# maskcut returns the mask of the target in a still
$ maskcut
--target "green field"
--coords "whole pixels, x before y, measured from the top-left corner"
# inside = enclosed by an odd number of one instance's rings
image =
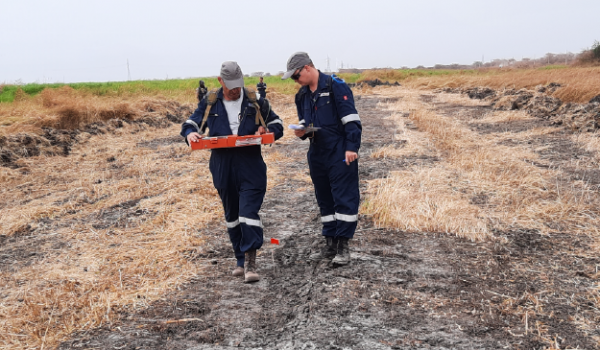
[[[0,103],[7,102],[13,102],[19,88],[28,96],[34,96],[47,88],[54,89],[67,86],[77,90],[85,91],[97,96],[116,96],[160,93],[167,96],[180,92],[194,90],[198,85],[200,79],[204,80],[206,85],[210,89],[220,86],[217,79],[213,77],[211,78],[177,79],[163,80],[147,80],[116,82],[93,83],[43,84],[7,85],[2,86],[0,93]],[[410,78],[462,74],[476,74],[476,71],[445,70],[418,70],[414,69],[404,70],[395,70],[389,69],[368,71],[358,74],[339,74],[347,83],[354,83],[369,79],[378,79],[391,82],[400,81]],[[297,86],[291,79],[283,80],[278,76],[263,77],[265,82],[271,90],[286,94],[294,94],[297,90]],[[259,82],[259,77],[245,77],[245,85],[254,86]]]
[[[218,80],[214,78],[173,79],[167,80],[148,80],[117,82],[91,83],[45,84],[0,85],[0,103],[13,102],[20,88],[27,96],[34,96],[38,94],[46,88],[55,89],[68,86],[74,89],[88,92],[93,95],[100,96],[117,96],[147,94],[151,95],[159,93],[168,96],[180,92],[193,90],[197,88],[200,79],[204,80],[206,85],[209,90],[213,88],[220,87]],[[263,78],[269,87],[283,93],[291,93],[296,91],[295,84],[292,80],[288,80],[282,81],[279,76],[274,76]],[[259,77],[247,77],[245,80],[246,85],[255,86],[259,82]]]
[[[20,88],[26,96],[34,96],[47,88],[54,89],[66,86],[98,96],[154,95],[161,94],[168,98],[184,93],[188,94],[196,88],[200,79],[204,80],[209,90],[220,86],[216,77],[210,78],[175,79],[165,80],[145,80],[120,82],[51,84],[0,85],[0,103],[7,102],[13,102]],[[423,78],[439,78],[456,76],[469,77],[484,77],[499,76],[515,71],[511,69],[481,69],[473,70],[429,69],[374,69],[367,70],[362,73],[343,73],[338,75],[348,83],[356,83],[361,81],[378,79],[383,81],[394,82]],[[293,94],[298,90],[298,85],[290,79],[281,81],[280,76],[263,77],[270,90],[286,94]],[[569,67],[556,65],[535,69],[546,71],[559,71]],[[259,82],[259,77],[245,77],[246,86],[255,86]]]

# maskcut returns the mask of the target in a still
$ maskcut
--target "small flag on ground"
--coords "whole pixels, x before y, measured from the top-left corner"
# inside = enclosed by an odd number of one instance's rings
[[[279,245],[280,241],[279,243],[279,239],[271,238],[271,244],[275,244]]]

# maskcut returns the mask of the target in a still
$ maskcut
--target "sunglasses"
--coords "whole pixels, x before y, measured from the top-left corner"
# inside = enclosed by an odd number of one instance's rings
[[[291,79],[295,81],[299,79],[300,77],[300,72],[303,70],[304,66],[299,69],[301,70],[299,70],[291,76]]]

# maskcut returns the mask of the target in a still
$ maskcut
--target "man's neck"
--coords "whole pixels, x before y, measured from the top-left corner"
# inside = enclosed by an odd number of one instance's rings
[[[308,85],[311,92],[315,92],[318,86],[319,80],[319,74],[318,70],[315,70],[315,74],[312,80]]]

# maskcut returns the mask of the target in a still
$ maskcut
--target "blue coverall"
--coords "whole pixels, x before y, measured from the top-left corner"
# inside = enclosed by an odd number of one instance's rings
[[[263,234],[262,223],[258,214],[263,201],[267,186],[266,165],[263,160],[260,145],[240,147],[212,149],[209,166],[213,179],[213,183],[222,201],[228,233],[231,241],[237,262],[237,266],[244,266],[246,251],[262,248],[263,240]],[[221,88],[218,92],[216,101],[211,107],[204,130],[208,125],[209,131],[209,136],[226,136],[232,134],[227,113],[223,101],[223,93]],[[239,119],[240,123],[237,136],[254,135],[260,126],[255,124],[256,109],[248,100],[246,92],[244,92]],[[257,101],[261,109],[261,113],[270,132],[274,132],[275,140],[283,137],[283,125],[281,120],[268,106],[268,102],[261,98]],[[204,98],[199,104],[196,110],[182,126],[181,135],[187,140],[187,135],[193,132],[204,133],[199,130],[207,105],[208,98]]]
[[[259,82],[258,84],[257,82],[257,90],[259,94],[262,98],[266,98],[266,94],[267,84],[263,82]]]
[[[314,132],[305,134],[302,139],[310,138],[310,147],[307,155],[310,173],[314,185],[316,197],[320,210],[323,227],[322,234],[329,237],[352,239],[357,226],[360,196],[359,192],[358,159],[346,166],[345,159],[345,151],[358,152],[360,147],[362,127],[358,113],[355,109],[353,95],[347,84],[340,80],[319,72],[318,86],[314,93],[306,86],[302,87],[296,95],[296,105],[299,118],[299,123],[307,127],[311,126],[321,128]]]

